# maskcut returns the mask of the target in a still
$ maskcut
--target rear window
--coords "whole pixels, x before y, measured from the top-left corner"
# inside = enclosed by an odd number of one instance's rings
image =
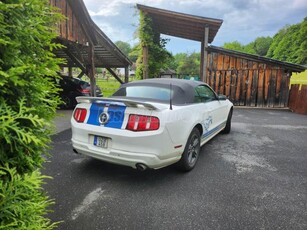
[[[171,91],[169,88],[165,88],[150,86],[130,86],[128,87],[120,88],[113,96],[133,97],[136,98],[152,99],[156,100],[169,101],[171,95]]]
[[[81,86],[82,89],[83,87],[83,89],[91,86],[90,85],[88,82],[80,80],[76,78],[71,78],[71,82],[72,81],[77,84]]]

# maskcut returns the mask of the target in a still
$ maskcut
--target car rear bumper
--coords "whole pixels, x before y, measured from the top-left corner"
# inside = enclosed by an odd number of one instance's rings
[[[156,169],[164,167],[172,164],[180,160],[181,154],[178,153],[177,156],[169,157],[171,158],[161,159],[157,156],[153,154],[143,153],[134,153],[126,151],[118,150],[114,149],[108,150],[103,150],[99,147],[91,146],[87,144],[82,143],[72,139],[72,144],[74,149],[77,153],[95,158],[104,161],[111,163],[116,164],[127,166],[134,168],[137,168],[137,164],[141,164],[146,166],[147,168]]]
[[[143,133],[117,129],[116,130],[108,128],[89,125],[78,124],[72,121],[72,145],[74,150],[79,153],[85,155],[101,160],[112,163],[137,168],[136,164],[142,164],[149,168],[156,169],[164,167],[174,163],[180,160],[184,147],[175,148],[174,144],[169,137],[167,131]],[[102,136],[108,138],[110,143],[109,143],[107,148],[95,146],[93,142],[94,136]]]

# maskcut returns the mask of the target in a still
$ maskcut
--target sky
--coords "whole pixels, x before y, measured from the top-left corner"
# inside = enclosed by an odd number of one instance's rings
[[[269,36],[273,37],[277,32],[285,26],[300,23],[307,15],[307,0],[83,0],[93,20],[108,37],[114,42],[119,41],[123,41],[128,43],[132,46],[137,44],[138,40],[135,34],[139,23],[139,15],[136,9],[136,3],[153,7],[204,17],[208,17],[218,19],[222,19],[223,23],[211,45],[220,46],[227,42],[239,41],[241,44],[245,45],[253,41],[258,37],[265,36]],[[198,42],[162,35],[165,38],[171,38],[166,47],[173,54],[180,53],[185,53],[200,52],[201,44]]]

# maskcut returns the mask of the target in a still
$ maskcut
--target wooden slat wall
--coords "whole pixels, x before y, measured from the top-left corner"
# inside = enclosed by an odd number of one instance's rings
[[[303,86],[297,85],[291,85],[289,100],[289,108],[293,110],[294,112],[307,115],[307,85],[301,85]]]
[[[76,16],[72,10],[70,6],[66,0],[49,0],[50,4],[51,5],[60,9],[60,12],[67,18],[60,23],[59,22],[58,29],[59,37],[63,38],[64,39],[84,45],[88,42],[85,35],[78,21]]]
[[[226,95],[235,105],[259,107],[288,107],[289,85],[290,78],[281,67],[272,65],[265,63],[253,61],[242,58],[214,52],[210,52],[208,55],[208,66],[209,84],[217,93]]]

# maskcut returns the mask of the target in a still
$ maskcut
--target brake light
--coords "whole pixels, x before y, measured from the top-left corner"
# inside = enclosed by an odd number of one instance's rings
[[[79,89],[79,92],[83,94],[90,94],[91,92],[91,90],[89,89]]]
[[[74,115],[73,116],[76,121],[80,123],[83,123],[86,117],[87,111],[86,109],[82,108],[76,108],[74,112]]]
[[[160,124],[159,123],[159,118],[152,116],[147,116],[131,114],[129,117],[129,119],[126,128],[127,130],[136,131],[150,131],[159,129]]]

